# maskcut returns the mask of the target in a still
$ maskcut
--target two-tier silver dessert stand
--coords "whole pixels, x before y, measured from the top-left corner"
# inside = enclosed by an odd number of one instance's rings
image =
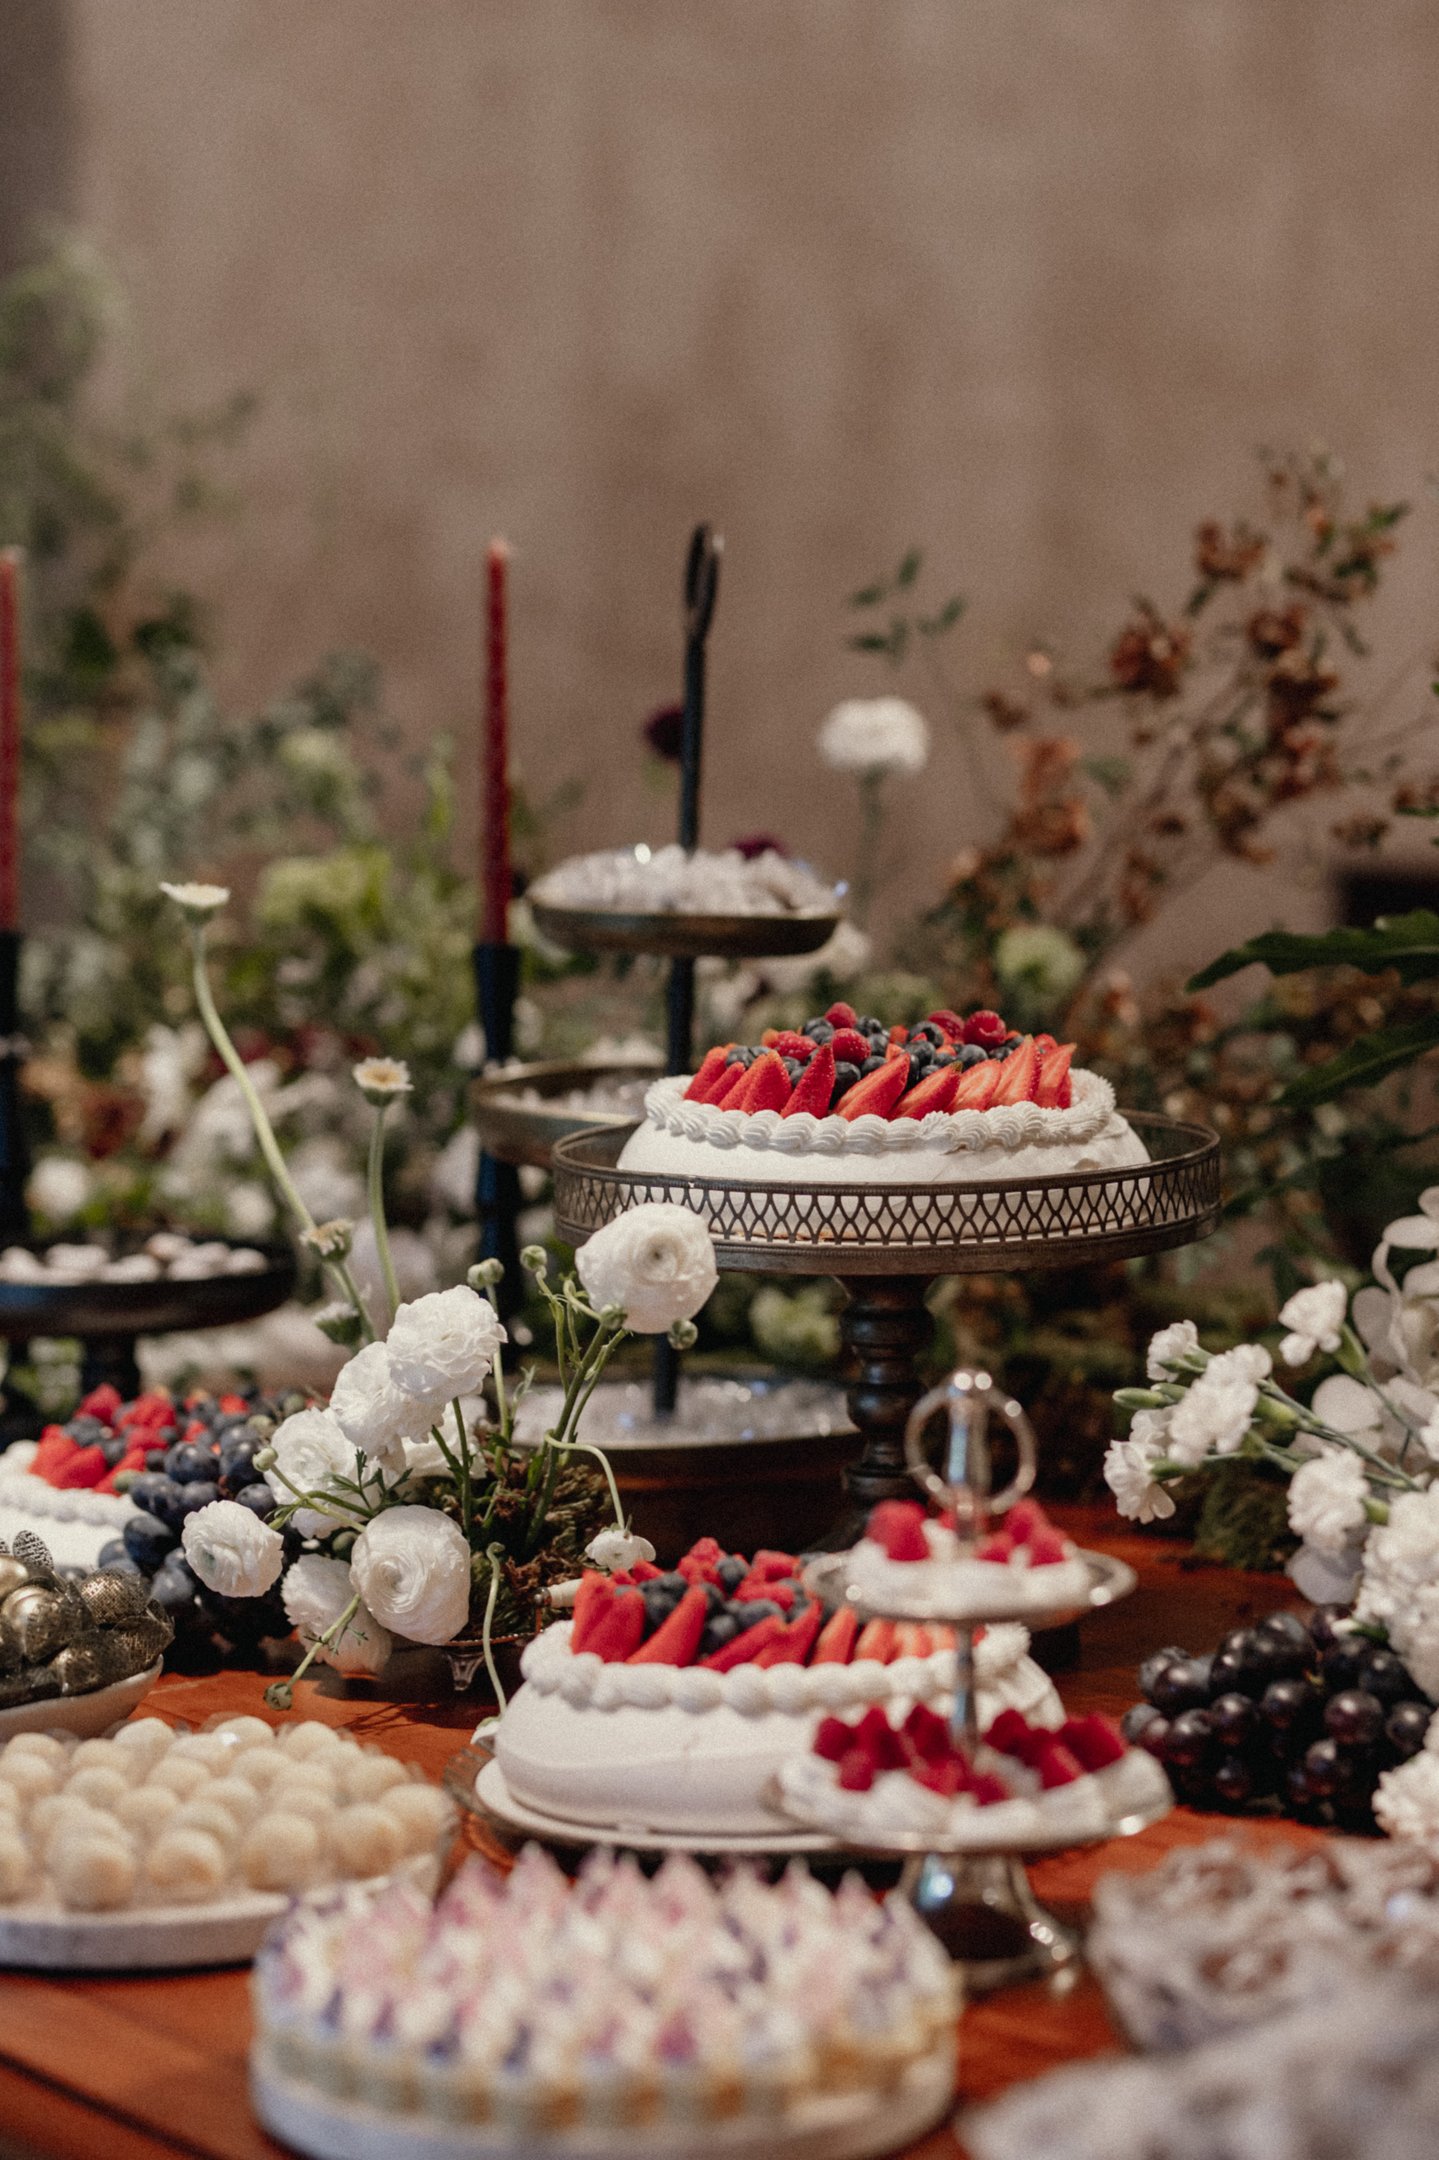
[[[558,1234],[577,1245],[618,1215],[643,1202],[668,1201],[694,1210],[712,1231],[718,1267],[765,1274],[833,1276],[849,1293],[842,1330],[853,1371],[847,1402],[863,1448],[847,1475],[853,1510],[826,1543],[849,1546],[874,1502],[913,1493],[904,1447],[905,1424],[924,1386],[917,1368],[933,1335],[925,1295],[937,1277],[1077,1267],[1158,1252],[1206,1237],[1217,1226],[1220,1206],[1219,1141],[1207,1127],[1135,1112],[1128,1119],[1150,1156],[1139,1166],[971,1185],[799,1183],[629,1171],[617,1166],[632,1124],[564,1139],[552,1151]]]

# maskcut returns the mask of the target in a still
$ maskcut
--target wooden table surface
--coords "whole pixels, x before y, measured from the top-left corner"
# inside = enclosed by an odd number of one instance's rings
[[[196,1975],[55,1979],[0,1974],[0,2153],[7,2160],[167,2160],[178,2154],[210,2160],[277,2160],[282,2150],[259,2129],[249,2109],[246,2075],[250,2020],[246,1972],[230,1970]],[[1188,1563],[1183,1546],[1122,1534],[1106,1510],[1057,1509],[1056,1513],[1082,1542],[1120,1554],[1138,1568],[1141,1585],[1131,1599],[1084,1622],[1077,1664],[1055,1676],[1070,1708],[1120,1713],[1135,1697],[1134,1671],[1140,1657],[1170,1641],[1198,1651],[1210,1648],[1226,1628],[1293,1599],[1286,1581]],[[1082,1975],[1057,1989],[1038,1984],[993,1995],[967,2010],[959,2028],[960,2101],[979,2099],[1063,2062],[1111,2050],[1119,2044],[1094,1981]],[[483,1705],[474,1700],[394,1704],[346,1692],[330,1677],[328,1693],[303,1685],[302,1711],[346,1728],[435,1774],[467,1738]],[[1215,1834],[1222,1819],[1180,1810],[1133,1840],[1038,1863],[1030,1871],[1038,1896],[1066,1919],[1080,1916],[1097,1875],[1112,1868],[1145,1869],[1173,1847]],[[263,1676],[225,1670],[202,1678],[166,1675],[146,1702],[145,1709],[197,1725],[213,1715],[262,1711]],[[963,2149],[948,2128],[911,2147],[911,2160],[953,2160]],[[1245,1834],[1268,1841],[1313,1842],[1322,1834],[1290,1824],[1256,1822]]]

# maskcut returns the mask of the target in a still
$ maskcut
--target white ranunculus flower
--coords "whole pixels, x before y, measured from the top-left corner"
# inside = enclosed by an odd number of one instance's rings
[[[1288,1515],[1291,1529],[1308,1545],[1333,1556],[1343,1552],[1366,1522],[1367,1481],[1359,1458],[1344,1448],[1331,1448],[1303,1463],[1293,1475],[1288,1492]]]
[[[287,1570],[281,1587],[284,1609],[307,1649],[338,1620],[357,1592],[347,1562],[314,1554],[304,1554]],[[343,1673],[378,1675],[393,1649],[390,1634],[361,1603],[338,1638],[320,1650],[320,1659]]]
[[[344,1504],[331,1481],[337,1476],[355,1480],[358,1470],[357,1449],[330,1411],[309,1407],[283,1420],[270,1439],[277,1460],[263,1475],[280,1505],[292,1504],[298,1493],[318,1493],[333,1496],[337,1505]],[[319,1537],[340,1525],[337,1515],[312,1508],[299,1508],[293,1518],[296,1529],[305,1537]]]
[[[702,1221],[691,1210],[674,1204],[654,1202],[633,1207],[595,1233],[577,1252],[578,1275],[595,1309],[622,1308],[628,1328],[639,1334],[665,1333],[676,1321],[693,1319],[712,1293],[718,1279],[711,1236]]]
[[[452,1519],[432,1508],[404,1505],[386,1510],[367,1523],[357,1539],[350,1558],[354,1587],[381,1625],[412,1642],[445,1644],[464,1630],[470,1609],[471,1555],[463,1533]]]
[[[1171,1380],[1170,1366],[1200,1348],[1196,1325],[1192,1320],[1180,1320],[1158,1331],[1152,1338],[1148,1348],[1146,1363],[1147,1376],[1154,1381]]]
[[[1348,1304],[1346,1287],[1338,1280],[1327,1280],[1294,1293],[1279,1310],[1279,1323],[1289,1331],[1281,1342],[1280,1355],[1289,1366],[1301,1366],[1319,1351],[1332,1352],[1338,1349]]]
[[[1151,1476],[1154,1455],[1143,1442],[1130,1438],[1113,1442],[1106,1453],[1103,1469],[1104,1479],[1114,1496],[1118,1513],[1125,1518],[1143,1523],[1167,1518],[1175,1513],[1175,1502],[1162,1485]]]
[[[186,1519],[182,1532],[183,1553],[202,1583],[218,1594],[230,1597],[259,1597],[269,1590],[279,1577],[283,1563],[283,1541],[279,1533],[239,1502],[220,1499],[201,1508]]]
[[[913,776],[923,770],[929,758],[929,731],[926,721],[910,703],[896,696],[883,696],[871,699],[846,700],[835,707],[822,724],[817,739],[821,757],[831,768],[870,777],[894,773]]]
[[[648,1539],[613,1526],[597,1534],[585,1548],[586,1557],[598,1568],[610,1572],[629,1569],[637,1559],[653,1563],[657,1551]]]
[[[391,1374],[396,1386],[429,1409],[433,1420],[453,1398],[478,1392],[508,1336],[492,1303],[463,1284],[400,1305],[386,1341]]]
[[[387,1473],[396,1476],[406,1465],[406,1442],[422,1440],[432,1423],[428,1408],[395,1384],[387,1344],[371,1343],[358,1351],[338,1373],[331,1396],[329,1415],[353,1449]]]

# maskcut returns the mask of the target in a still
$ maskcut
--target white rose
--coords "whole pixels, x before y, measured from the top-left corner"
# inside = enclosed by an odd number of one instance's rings
[[[620,1306],[629,1329],[642,1334],[664,1334],[676,1321],[694,1318],[713,1291],[718,1279],[711,1237],[700,1218],[688,1209],[671,1203],[646,1203],[628,1210],[595,1234],[578,1252],[576,1269],[595,1310]]]
[[[464,1630],[469,1613],[471,1553],[462,1532],[452,1519],[430,1508],[407,1505],[386,1510],[365,1525],[350,1556],[353,1581],[365,1604],[383,1626],[412,1641],[435,1644],[447,1642]]]
[[[1347,1311],[1347,1293],[1344,1285],[1336,1280],[1327,1280],[1294,1293],[1280,1309],[1279,1321],[1288,1331],[1280,1346],[1280,1355],[1289,1366],[1304,1365],[1317,1351],[1333,1352],[1338,1349]]]
[[[264,1474],[267,1483],[281,1505],[291,1504],[299,1493],[334,1494],[337,1505],[343,1504],[332,1481],[337,1476],[354,1480],[360,1467],[355,1447],[331,1412],[309,1407],[285,1419],[276,1429],[271,1442],[277,1460]],[[292,1520],[303,1537],[320,1537],[339,1526],[342,1517],[313,1508],[298,1508]]]
[[[307,1648],[337,1622],[357,1592],[347,1562],[308,1553],[295,1562],[285,1574],[281,1592],[285,1611]],[[392,1651],[391,1637],[361,1602],[338,1638],[320,1650],[320,1659],[343,1673],[378,1675]]]
[[[651,1542],[642,1536],[624,1531],[618,1527],[612,1527],[599,1533],[585,1548],[586,1557],[598,1568],[610,1572],[627,1569],[637,1560],[653,1562],[657,1552]]]
[[[1346,1450],[1333,1448],[1305,1461],[1292,1477],[1288,1494],[1288,1515],[1291,1528],[1307,1544],[1329,1554],[1340,1554],[1366,1522],[1367,1484],[1360,1458]]]
[[[1197,1329],[1191,1320],[1181,1320],[1159,1330],[1152,1338],[1148,1348],[1146,1364],[1147,1374],[1151,1380],[1162,1381],[1173,1378],[1169,1368],[1200,1348]]]
[[[205,1587],[227,1597],[260,1597],[278,1580],[283,1563],[283,1540],[278,1533],[246,1507],[234,1501],[222,1500],[208,1504],[187,1518],[181,1534],[185,1557]]]
[[[1121,1516],[1141,1523],[1164,1519],[1175,1514],[1175,1503],[1162,1484],[1151,1476],[1153,1456],[1143,1442],[1131,1439],[1114,1441],[1106,1452],[1103,1469],[1104,1480],[1115,1497],[1117,1510]]]
[[[332,1389],[329,1415],[350,1446],[387,1473],[397,1475],[406,1465],[405,1442],[422,1439],[431,1424],[429,1408],[395,1384],[387,1344],[373,1343],[362,1348],[341,1370]]]
[[[385,1344],[395,1385],[438,1416],[453,1398],[477,1392],[492,1368],[500,1345],[508,1338],[492,1303],[463,1284],[400,1305]]]
[[[832,769],[874,776],[895,773],[914,776],[924,769],[929,755],[929,731],[925,720],[911,704],[895,695],[871,699],[844,701],[835,707],[822,724],[817,739],[821,757]]]

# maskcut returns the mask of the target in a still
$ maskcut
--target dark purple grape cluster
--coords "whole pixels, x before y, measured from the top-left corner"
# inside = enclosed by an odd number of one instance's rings
[[[1375,1829],[1371,1800],[1380,1774],[1419,1752],[1434,1710],[1399,1657],[1380,1643],[1338,1627],[1344,1612],[1320,1608],[1309,1621],[1284,1611],[1226,1635],[1212,1656],[1194,1656],[1172,1645],[1156,1653],[1139,1668],[1143,1698],[1121,1720],[1125,1737],[1161,1762],[1180,1801],[1199,1808],[1237,1811],[1259,1805],[1305,1820],[1357,1833]]]

